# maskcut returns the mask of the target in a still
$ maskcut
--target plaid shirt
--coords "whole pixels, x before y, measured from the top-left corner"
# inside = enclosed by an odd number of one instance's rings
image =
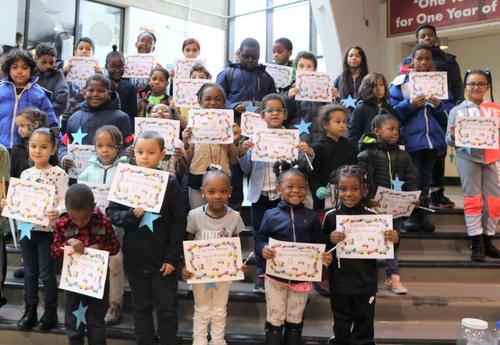
[[[118,253],[120,245],[117,240],[110,221],[108,217],[99,210],[99,208],[95,208],[89,223],[80,229],[71,219],[67,213],[58,218],[53,228],[54,239],[52,245],[52,255],[54,259],[61,259],[64,253],[63,248],[67,245],[67,241],[71,238],[76,238],[83,242],[85,248],[98,243],[100,250],[108,251],[110,255],[114,255]]]

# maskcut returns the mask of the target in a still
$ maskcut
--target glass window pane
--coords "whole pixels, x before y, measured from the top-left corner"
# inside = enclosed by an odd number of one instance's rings
[[[26,0],[9,0],[2,3],[0,14],[0,21],[2,24],[2,30],[0,30],[0,47],[6,52],[16,46],[16,33],[24,34]],[[22,47],[22,40],[19,45]]]
[[[89,1],[83,0],[80,6],[80,14],[81,36],[84,37],[90,37],[94,42],[96,47],[94,56],[98,58],[101,66],[104,66],[106,56],[112,49],[112,45],[117,45],[120,51],[121,45],[121,29],[123,10],[117,7],[100,4]]]
[[[234,31],[235,29],[234,42],[234,50],[239,49],[242,40],[249,37],[254,38],[259,42],[260,46],[260,62],[265,61],[266,53],[266,16],[265,12],[261,12],[254,14],[235,18]]]
[[[294,49],[292,58],[299,52],[305,50],[309,50],[310,13],[309,8],[309,2],[299,3],[299,4],[282,7],[275,9],[273,13],[273,41],[281,37],[289,38],[292,41]],[[274,1],[274,5],[280,4],[279,1]],[[288,1],[281,1],[282,2],[290,2]]]
[[[267,0],[251,0],[253,1],[245,0],[234,0],[235,8],[234,14],[237,15],[254,11],[264,9],[267,7]]]

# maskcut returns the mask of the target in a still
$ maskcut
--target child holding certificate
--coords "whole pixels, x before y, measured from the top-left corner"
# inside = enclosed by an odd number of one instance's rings
[[[62,259],[65,246],[71,246],[74,252],[83,254],[85,248],[90,248],[108,251],[111,257],[119,252],[120,246],[116,238],[109,219],[99,208],[95,207],[94,196],[91,189],[85,184],[74,184],[67,190],[65,200],[67,213],[63,214],[54,225],[54,240],[52,244],[52,254],[55,259]],[[65,330],[71,344],[84,344],[85,327],[80,326],[74,312],[82,305],[88,308],[85,313],[88,339],[89,344],[106,344],[105,323],[105,316],[107,307],[108,289],[108,283],[106,283],[103,299],[94,298],[70,291],[65,291]]]
[[[277,190],[281,197],[281,201],[277,207],[269,210],[265,213],[255,241],[255,251],[260,253],[265,260],[272,260],[276,253],[268,244],[270,238],[282,241],[309,243],[323,243],[324,239],[319,221],[314,211],[303,207],[308,188],[306,176],[286,161],[278,161],[275,165],[273,170],[277,177]],[[305,282],[293,280],[286,280],[266,274],[265,285],[267,316],[265,329],[267,345],[281,345],[284,327],[284,339],[283,344],[301,344],[301,337],[303,325],[303,313],[307,303],[308,295],[314,285],[310,282]],[[332,257],[331,253],[322,253],[322,262],[327,265],[331,263]]]
[[[181,260],[182,250],[182,242],[185,236],[186,222],[186,211],[184,203],[178,199],[182,194],[181,188],[175,177],[169,177],[166,192],[161,204],[160,213],[156,215],[145,211],[142,207],[133,208],[111,201],[105,212],[110,216],[113,225],[124,228],[125,234],[123,241],[124,264],[127,272],[133,300],[133,309],[136,339],[139,344],[155,344],[154,331],[153,309],[157,312],[158,331],[161,345],[173,345],[178,343],[176,335],[178,327],[176,304],[177,278],[175,273]],[[146,131],[137,136],[134,147],[137,166],[152,169],[158,169],[158,165],[165,155],[165,146],[164,139],[156,132]]]
[[[161,67],[156,67],[151,70],[148,86],[144,91],[145,93],[143,97],[138,100],[138,104],[137,117],[149,117],[150,112],[152,106],[159,104],[169,105],[171,100],[169,95],[167,94],[166,89],[168,83],[169,77],[168,71]]]
[[[500,258],[500,252],[491,241],[495,236],[500,215],[500,186],[499,181],[500,167],[499,163],[500,157],[500,149],[457,148],[457,164],[464,196],[464,212],[468,235],[472,241],[472,249],[471,260],[476,261],[484,261],[485,255],[494,258]],[[495,108],[498,115],[498,104],[484,102],[485,95],[490,89],[492,101],[494,96],[491,91],[492,81],[490,71],[473,70],[467,72],[465,78],[465,91],[468,99],[452,109],[448,121],[447,144],[455,147],[456,123],[459,117],[480,116],[484,114],[480,108],[482,105]]]
[[[205,199],[207,200],[207,204],[189,212],[187,223],[187,240],[209,240],[237,236],[245,228],[239,213],[227,206],[232,189],[229,176],[221,170],[212,166],[209,171],[204,175],[201,190]],[[207,284],[192,284],[194,299],[193,334],[193,345],[207,345],[208,326],[210,323],[211,335],[211,344],[218,345],[226,344],[224,340],[230,282],[218,282],[215,289],[210,288]],[[181,274],[185,280],[191,279],[194,275],[184,268]],[[246,267],[241,270],[246,271]]]
[[[414,191],[418,190],[416,179],[416,173],[411,158],[407,152],[400,149],[398,144],[399,136],[399,121],[393,115],[387,114],[376,115],[371,125],[374,133],[365,134],[362,138],[361,152],[358,156],[359,164],[367,173],[368,185],[367,198],[373,206],[373,199],[379,186],[391,189],[396,188],[393,183],[396,177],[404,183],[401,189],[403,191]],[[396,294],[405,294],[408,292],[401,282],[398,270],[398,247],[396,246],[394,252],[394,259],[390,259],[386,260],[386,273],[387,279],[386,284],[390,290]],[[401,230],[402,226],[402,218],[394,220],[394,228]]]
[[[335,337],[330,339],[329,344],[365,344],[374,345],[374,315],[378,273],[376,259],[338,259],[329,267],[330,289],[331,293],[330,300],[334,321],[333,329]],[[336,231],[336,215],[365,215],[374,214],[374,212],[366,208],[362,202],[366,191],[365,173],[359,166],[351,165],[338,168],[334,181],[336,189],[335,201],[336,207],[326,214],[323,229],[324,233],[330,237],[326,244],[331,248],[335,244],[345,240],[345,233]],[[398,232],[394,230],[389,230],[384,233],[384,237],[388,240],[397,243],[399,239]]]

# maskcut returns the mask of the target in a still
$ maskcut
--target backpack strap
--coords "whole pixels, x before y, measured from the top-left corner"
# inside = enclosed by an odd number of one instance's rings
[[[235,67],[229,66],[225,68],[225,89],[226,97],[229,93],[229,92],[231,89],[232,82],[235,70]]]

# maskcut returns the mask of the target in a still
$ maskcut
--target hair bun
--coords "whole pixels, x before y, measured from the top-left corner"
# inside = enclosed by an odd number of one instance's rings
[[[215,164],[210,164],[208,168],[207,167],[207,171],[223,171],[223,169],[221,165]]]
[[[115,52],[119,49],[118,48],[116,44],[114,45],[112,45],[112,51]]]

